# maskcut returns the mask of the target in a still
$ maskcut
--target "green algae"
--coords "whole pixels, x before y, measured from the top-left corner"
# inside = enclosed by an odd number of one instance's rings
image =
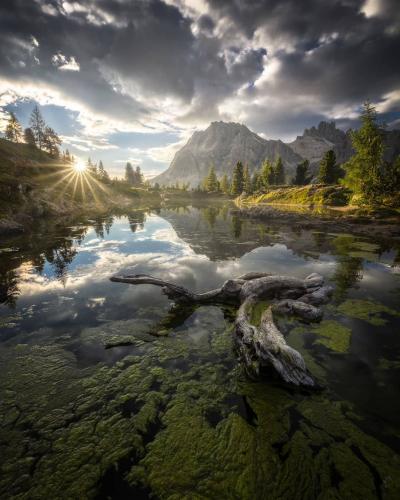
[[[332,351],[339,353],[344,353],[348,352],[350,346],[351,330],[343,325],[333,320],[324,320],[319,324],[312,327],[312,332],[317,335],[316,343],[323,345]]]
[[[399,370],[400,368],[400,358],[394,360],[390,360],[382,358],[380,358],[378,362],[378,369],[383,370]]]
[[[311,350],[305,348],[305,337],[309,329],[304,326],[297,326],[292,328],[288,336],[288,344],[295,349],[301,353],[305,361],[306,365],[310,371],[313,376],[321,383],[325,383],[327,374],[325,368],[315,358],[310,351]]]
[[[373,253],[375,253],[379,251],[380,247],[378,244],[364,241],[356,241],[352,243],[353,247],[362,251]]]
[[[0,492],[25,500],[47,498],[97,498],[109,471],[136,496],[135,492],[145,491],[160,499],[252,499],[377,498],[376,474],[380,479],[379,487],[382,499],[397,498],[400,486],[397,477],[399,458],[385,446],[362,432],[350,420],[350,406],[334,403],[323,396],[293,395],[278,387],[261,382],[252,383],[243,378],[232,351],[232,325],[222,322],[219,308],[200,308],[196,313],[203,323],[191,330],[191,323],[165,338],[155,338],[142,344],[140,353],[126,355],[110,367],[101,364],[79,369],[73,353],[55,345],[34,346],[22,344],[12,349],[0,349],[0,362],[4,362],[7,377],[0,381],[1,417],[0,438],[3,462],[0,484]],[[289,343],[302,352],[311,371],[322,370],[303,344],[309,328],[291,328]],[[101,326],[96,329],[85,329],[81,338],[87,343],[109,339],[117,330]]]
[[[387,320],[380,315],[385,314],[395,316],[400,316],[399,312],[378,302],[367,300],[349,299],[339,305],[337,309],[340,313],[353,318],[361,320],[373,325],[378,326],[386,324]]]

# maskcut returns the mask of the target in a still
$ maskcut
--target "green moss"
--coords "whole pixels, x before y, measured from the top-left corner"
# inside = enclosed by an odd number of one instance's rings
[[[400,316],[399,312],[380,303],[368,300],[352,299],[348,299],[337,307],[338,312],[347,316],[365,321],[373,325],[378,326],[386,324],[387,320],[380,315],[385,314],[395,316]]]
[[[241,200],[241,202],[253,204],[258,204],[262,203],[275,204],[311,205],[316,206],[343,206],[348,204],[350,191],[340,186],[335,186],[313,185],[315,184],[299,187],[294,187],[272,188],[268,192],[261,195],[254,195]]]
[[[363,241],[355,241],[352,245],[353,247],[358,249],[362,251],[374,253],[378,251],[379,251],[380,246],[377,244],[369,242]]]
[[[263,313],[267,308],[269,306],[269,302],[265,301],[258,301],[252,308],[251,312],[250,321],[253,325],[257,326],[260,325],[261,317]]]
[[[335,321],[331,320],[324,320],[318,325],[312,327],[312,332],[318,336],[316,343],[326,346],[330,350],[340,353],[348,352],[350,345],[351,331],[352,330]]]

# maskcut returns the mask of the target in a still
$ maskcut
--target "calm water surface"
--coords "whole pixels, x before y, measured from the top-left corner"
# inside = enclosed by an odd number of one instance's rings
[[[319,231],[303,230],[296,226],[244,220],[232,215],[228,206],[137,211],[122,216],[83,221],[69,228],[40,224],[31,234],[2,240],[0,248],[0,498],[49,498],[269,499],[400,498],[400,318],[399,314],[400,282],[399,241],[336,234],[327,224]],[[302,352],[312,373],[327,388],[318,394],[299,394],[267,382],[249,382],[235,359],[231,339],[233,309],[208,306],[190,310],[174,309],[157,287],[111,283],[108,277],[118,273],[149,273],[171,280],[197,291],[205,291],[247,271],[263,271],[304,277],[315,271],[323,275],[335,286],[334,299],[324,309],[324,320],[317,326],[281,319],[280,324],[290,344]]]

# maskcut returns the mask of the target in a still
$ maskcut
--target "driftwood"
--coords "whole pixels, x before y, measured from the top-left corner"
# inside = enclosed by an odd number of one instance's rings
[[[111,281],[137,285],[148,284],[160,286],[167,297],[179,305],[214,304],[235,304],[239,306],[236,317],[234,338],[239,358],[250,377],[257,377],[263,373],[270,373],[284,382],[295,386],[311,388],[318,386],[307,369],[302,354],[289,346],[274,321],[274,313],[296,316],[307,322],[321,320],[322,312],[317,306],[328,301],[332,291],[331,287],[325,286],[323,277],[314,273],[303,279],[293,277],[272,275],[264,273],[249,273],[234,279],[227,280],[220,288],[203,293],[195,293],[179,285],[145,274],[111,277]],[[252,309],[261,300],[267,300],[272,302],[262,315],[259,326],[251,323]]]

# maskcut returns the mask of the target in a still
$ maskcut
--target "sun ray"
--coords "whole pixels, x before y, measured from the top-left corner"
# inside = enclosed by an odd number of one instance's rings
[[[84,175],[83,177],[82,175],[83,180],[85,181],[88,186],[88,187],[91,192],[96,203],[96,204],[100,204],[100,201],[97,195],[90,182],[89,181],[88,176]]]
[[[86,172],[86,174],[95,185],[105,193],[108,194],[112,193],[111,192],[111,190],[106,186],[105,186],[101,183],[93,176],[92,176],[90,172]]]
[[[78,183],[79,179],[79,175],[77,173],[74,178],[75,178],[75,182],[73,187],[73,191],[72,195],[74,199],[75,197],[76,190]]]

